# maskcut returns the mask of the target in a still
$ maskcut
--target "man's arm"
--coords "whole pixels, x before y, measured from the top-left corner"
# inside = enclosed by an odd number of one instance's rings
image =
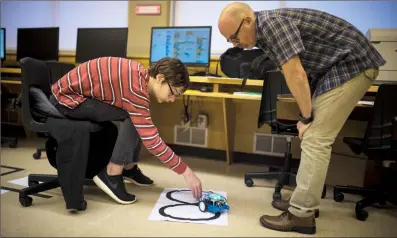
[[[307,76],[305,71],[300,61],[299,56],[295,56],[282,65],[282,70],[284,74],[285,79],[290,91],[296,100],[301,112],[301,113],[304,118],[311,118],[312,108],[311,94]]]
[[[263,40],[262,45],[269,57],[278,65],[282,68],[285,79],[292,94],[295,98],[300,109],[301,113],[304,118],[310,118],[312,110],[311,97],[310,89],[307,76],[299,58],[299,54],[305,51],[305,48],[298,28],[292,20],[278,16],[273,16],[266,19],[258,30],[262,37]]]

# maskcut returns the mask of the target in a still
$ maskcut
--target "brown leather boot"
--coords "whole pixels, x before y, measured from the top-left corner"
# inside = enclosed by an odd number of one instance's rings
[[[316,234],[316,228],[315,217],[313,216],[306,218],[297,217],[292,214],[288,211],[284,211],[281,215],[277,216],[273,216],[263,215],[260,219],[261,224],[265,227],[274,230],[286,232],[290,232],[293,231],[304,234]]]
[[[281,199],[279,200],[273,200],[272,202],[272,206],[277,209],[283,211],[287,211],[290,206],[290,199],[286,200]],[[315,218],[318,218],[319,216],[319,211],[317,208],[315,211]]]

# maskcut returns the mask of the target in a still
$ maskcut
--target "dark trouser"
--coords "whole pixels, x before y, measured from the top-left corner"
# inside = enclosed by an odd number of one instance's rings
[[[68,108],[56,102],[55,98],[51,98],[51,101],[59,111],[61,113],[68,118],[75,120],[87,120],[100,123],[100,122],[117,121],[121,122],[119,126],[118,135],[110,161],[116,164],[123,165],[138,162],[142,143],[139,135],[129,116],[128,112],[122,109],[100,101],[91,99],[87,99],[79,106],[73,109]]]

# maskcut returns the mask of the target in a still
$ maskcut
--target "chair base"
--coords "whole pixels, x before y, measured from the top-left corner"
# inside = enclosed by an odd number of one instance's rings
[[[384,191],[376,189],[364,188],[352,186],[335,186],[333,195],[336,202],[341,202],[345,199],[343,193],[363,196],[364,198],[356,203],[355,210],[355,214],[357,219],[361,221],[365,221],[368,217],[368,212],[364,209],[377,203],[381,205],[386,205],[387,202],[391,203],[397,206],[397,191]]]
[[[290,172],[278,171],[280,172],[247,172],[245,175],[245,183],[247,187],[252,187],[254,184],[253,179],[274,179],[278,178],[279,180],[275,187],[275,190],[273,194],[273,200],[277,200],[282,199],[281,193],[281,189],[286,185],[290,185],[292,186],[296,185],[296,173]],[[321,197],[323,199],[326,195],[326,185],[324,185]]]
[[[37,148],[35,153],[33,154],[33,158],[36,159],[40,159],[41,157],[41,153],[46,151],[46,149],[44,148]]]
[[[270,179],[274,179],[278,178],[279,180],[276,186],[275,185],[275,190],[273,194],[273,200],[278,200],[282,199],[281,191],[285,185],[289,185],[293,183],[296,184],[296,174],[292,172],[291,164],[292,160],[291,148],[293,136],[286,136],[286,151],[284,155],[284,161],[283,168],[276,172],[271,171],[269,172],[249,172],[245,174],[245,183],[248,187],[252,187],[254,183],[252,179],[255,178]]]
[[[8,144],[9,148],[16,148],[18,143],[18,138],[16,137],[1,137],[1,144],[3,144],[7,142],[8,142]]]
[[[279,179],[278,183],[276,184],[274,193],[273,194],[273,200],[278,200],[282,199],[281,192],[281,191],[285,185],[291,185],[296,184],[296,174],[291,172],[288,172],[281,171],[277,172],[249,172],[245,174],[245,182],[246,186],[251,187],[254,185],[253,179]]]
[[[57,175],[32,174],[28,176],[28,187],[23,189],[19,193],[19,198],[20,204],[24,207],[28,207],[32,205],[33,200],[29,195],[37,194],[43,192],[60,187],[60,184]],[[71,208],[71,210],[79,210],[81,211],[86,210],[87,204],[85,200],[81,202],[80,207],[76,208]],[[95,184],[92,179],[84,179],[84,185],[93,186]]]

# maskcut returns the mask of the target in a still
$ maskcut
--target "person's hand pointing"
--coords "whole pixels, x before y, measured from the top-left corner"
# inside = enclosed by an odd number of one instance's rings
[[[183,174],[184,177],[187,184],[191,190],[192,194],[196,199],[200,199],[202,195],[202,187],[200,179],[194,173],[188,166],[186,170]]]

